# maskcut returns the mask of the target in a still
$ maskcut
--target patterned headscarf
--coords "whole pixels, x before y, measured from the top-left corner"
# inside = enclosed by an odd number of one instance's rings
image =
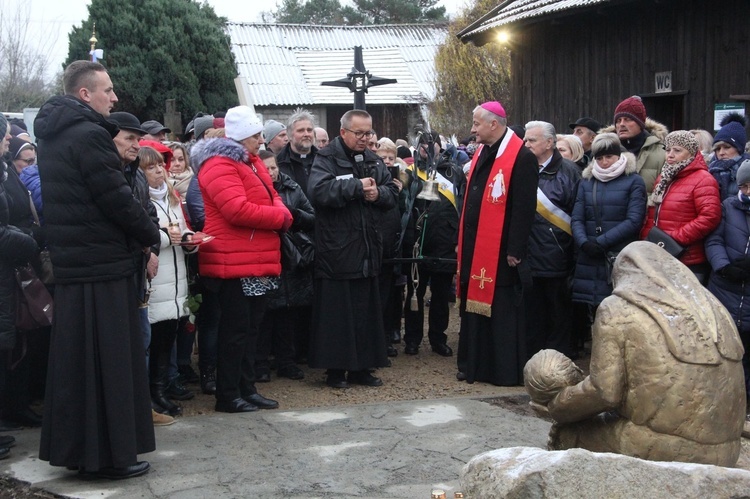
[[[667,163],[663,166],[659,183],[657,184],[648,200],[648,205],[653,206],[661,203],[668,187],[674,179],[676,175],[692,162],[700,148],[697,140],[693,134],[688,131],[680,130],[669,133],[665,139],[665,148],[668,149],[675,145],[682,147],[689,151],[691,155],[688,159],[671,165]]]

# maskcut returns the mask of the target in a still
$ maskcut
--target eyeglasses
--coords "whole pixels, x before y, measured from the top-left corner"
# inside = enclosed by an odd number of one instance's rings
[[[21,158],[17,158],[17,161],[20,161],[24,163],[28,166],[30,166],[36,164],[37,160],[37,158],[35,155],[34,157],[26,159]]]
[[[354,134],[357,140],[358,139],[359,140],[365,137],[365,136],[369,138],[376,134],[373,130],[367,131],[356,131],[345,128],[343,129],[347,131]]]

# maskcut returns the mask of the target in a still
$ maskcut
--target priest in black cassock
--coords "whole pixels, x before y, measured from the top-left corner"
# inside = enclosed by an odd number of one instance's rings
[[[314,295],[309,357],[309,367],[327,368],[327,385],[336,388],[347,388],[351,383],[379,387],[383,382],[371,374],[370,369],[387,366],[386,347],[378,284],[383,248],[378,219],[396,205],[398,191],[381,159],[367,148],[368,139],[374,135],[371,116],[363,110],[350,110],[342,116],[340,134],[315,156],[308,182],[308,196],[316,211],[315,228],[316,254],[314,272]]]
[[[523,299],[524,283],[530,280],[525,260],[530,232],[535,217],[538,168],[535,156],[524,146],[521,138],[508,128],[505,110],[499,102],[491,101],[474,108],[472,132],[481,146],[475,153],[468,176],[467,187],[459,230],[458,266],[459,270],[458,290],[461,318],[457,363],[458,369],[457,379],[469,382],[481,381],[503,386],[523,384],[523,368],[527,360]]]

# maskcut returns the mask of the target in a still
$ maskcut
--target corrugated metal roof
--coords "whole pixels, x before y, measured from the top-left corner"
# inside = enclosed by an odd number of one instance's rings
[[[363,63],[372,76],[397,79],[398,83],[369,88],[366,102],[374,104],[399,104],[435,98],[434,60],[437,49],[447,37],[447,28],[433,25],[327,26],[278,24],[231,23],[226,25],[237,64],[239,75],[246,78],[250,95],[254,105],[304,105],[349,104],[354,99],[347,88],[321,86],[320,82],[344,78],[352,69],[354,58],[353,47],[358,45],[363,47]]]
[[[611,0],[516,0],[497,11],[496,15],[487,20],[478,27],[472,30],[462,34],[462,38],[470,38],[484,31],[501,26],[572,9],[588,7],[595,5],[609,2]]]

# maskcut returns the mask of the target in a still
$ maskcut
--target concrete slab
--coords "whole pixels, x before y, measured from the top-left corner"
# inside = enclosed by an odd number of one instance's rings
[[[432,488],[443,488],[452,498],[462,466],[476,454],[497,448],[519,446],[545,447],[550,424],[537,418],[519,415],[482,401],[471,399],[442,399],[289,411],[261,411],[249,414],[215,414],[178,420],[175,425],[157,428],[157,451],[141,457],[151,462],[152,470],[143,477],[115,482],[104,480],[82,481],[72,472],[50,466],[36,458],[40,431],[28,430],[13,433],[18,441],[10,459],[0,462],[0,472],[48,491],[67,496],[85,498],[209,498],[264,497],[304,498],[325,497],[410,498],[429,497]]]

